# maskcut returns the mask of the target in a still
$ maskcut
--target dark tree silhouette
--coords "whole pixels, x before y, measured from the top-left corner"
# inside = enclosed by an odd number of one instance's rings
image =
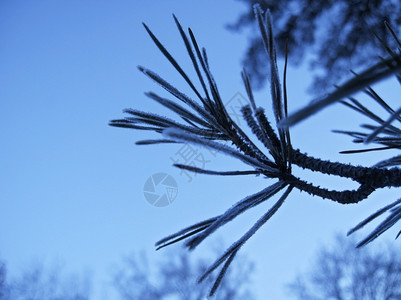
[[[244,235],[230,246],[201,276],[200,281],[205,280],[213,271],[220,269],[211,293],[215,292],[231,263],[243,245],[277,212],[294,189],[341,204],[357,204],[369,197],[376,190],[386,187],[401,187],[401,169],[393,166],[401,164],[400,155],[383,160],[372,167],[355,166],[312,157],[293,147],[290,135],[290,126],[308,117],[335,102],[340,102],[368,118],[372,124],[363,125],[364,131],[360,132],[350,130],[341,132],[353,137],[357,143],[376,143],[382,146],[374,150],[401,148],[401,108],[392,109],[369,85],[394,74],[401,83],[401,42],[396,50],[388,49],[388,57],[362,72],[322,98],[316,99],[304,108],[291,115],[287,115],[286,70],[284,66],[284,81],[282,87],[277,64],[277,59],[270,13],[264,14],[260,7],[255,6],[256,17],[269,64],[271,99],[275,120],[275,127],[269,122],[263,108],[259,107],[255,101],[247,73],[243,71],[242,76],[250,103],[241,108],[242,115],[253,135],[248,135],[228,114],[211,72],[205,49],[200,48],[191,30],[187,34],[174,16],[176,24],[193,64],[201,89],[198,89],[178,63],[147,26],[145,28],[158,48],[188,84],[197,100],[191,98],[152,71],[141,66],[139,70],[163,87],[168,92],[180,101],[178,103],[151,92],[147,93],[149,97],[177,114],[181,119],[175,120],[163,116],[134,109],[125,109],[130,116],[123,119],[111,120],[111,126],[162,133],[164,138],[138,141],[137,144],[146,145],[169,143],[189,143],[206,147],[231,156],[247,165],[247,169],[222,171],[201,169],[190,165],[174,164],[179,168],[199,173],[224,176],[249,175],[259,175],[268,181],[266,188],[242,199],[220,214],[187,227],[157,242],[157,250],[185,239],[185,246],[189,249],[194,249],[215,231],[246,211],[270,199],[275,201],[271,206],[248,230]],[[368,244],[394,225],[401,219],[401,199],[388,204],[353,228],[349,233],[356,231],[372,220],[376,220],[384,214],[389,214],[366,238],[359,242],[358,247]],[[311,183],[293,173],[293,165],[319,173],[342,177],[357,184],[354,190],[330,190],[320,186],[319,182]],[[351,96],[357,91],[365,91],[377,107],[373,112]],[[386,121],[377,114],[377,110],[382,110],[387,118]],[[369,151],[373,149],[361,149],[361,151]],[[395,33],[389,28],[390,34]],[[257,138],[259,144],[254,143]]]
[[[161,300],[167,297],[171,297],[182,300],[191,300],[204,299],[208,293],[213,280],[211,277],[199,284],[197,282],[198,276],[207,270],[207,262],[203,259],[192,260],[187,251],[180,249],[180,251],[171,251],[167,253],[163,262],[157,265],[155,272],[151,272],[151,268],[147,265],[147,259],[143,255],[135,258],[134,256],[127,257],[114,276],[114,285],[122,299],[127,300],[146,299]],[[235,270],[229,269],[216,294],[216,299],[229,300],[254,299],[253,295],[247,287],[252,271],[252,264],[243,257],[237,261]]]
[[[9,289],[6,281],[7,275],[6,266],[4,262],[0,261],[0,300],[4,300],[8,299],[9,295]]]
[[[306,53],[310,54],[310,66],[316,69],[314,82],[310,88],[311,92],[316,94],[326,91],[341,80],[350,76],[350,69],[357,71],[362,67],[372,65],[377,59],[377,55],[384,55],[385,51],[373,34],[377,34],[384,43],[393,47],[395,43],[386,27],[385,22],[389,23],[398,35],[400,33],[401,25],[401,2],[397,0],[372,1],[368,0],[355,1],[341,0],[282,0],[278,1],[266,0],[238,0],[245,3],[247,7],[246,11],[234,22],[228,26],[231,30],[237,31],[251,26],[249,46],[243,61],[249,73],[254,87],[262,87],[267,80],[268,63],[264,58],[264,46],[255,27],[253,8],[255,3],[259,3],[264,10],[269,9],[275,31],[276,45],[279,55],[284,56],[286,42],[288,41],[289,62],[296,64],[302,61]]]
[[[59,268],[47,269],[40,265],[35,265],[25,270],[19,278],[10,280],[7,276],[7,271],[5,263],[0,260],[0,300],[89,300],[89,283],[73,275],[66,277],[63,276]]]
[[[379,299],[394,300],[401,299],[401,254],[399,250],[389,244],[385,244],[378,248],[379,244],[374,244],[374,249],[368,246],[358,250],[354,245],[355,241],[338,236],[335,243],[334,247],[321,249],[309,271],[299,275],[289,286],[289,290],[297,299],[324,300],[328,299],[337,300],[375,300]]]

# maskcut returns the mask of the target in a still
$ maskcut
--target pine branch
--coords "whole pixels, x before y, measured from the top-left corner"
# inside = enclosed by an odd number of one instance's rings
[[[399,54],[395,57],[389,58],[376,64],[337,88],[335,91],[320,99],[313,100],[309,105],[286,118],[279,123],[279,126],[285,128],[293,125],[311,116],[326,107],[344,98],[349,97],[355,93],[371,85],[389,77],[401,71],[401,54]]]
[[[252,226],[250,230],[246,233],[237,241],[230,247],[226,251],[217,261],[208,268],[198,281],[201,282],[212,272],[217,268],[225,261],[225,263],[209,295],[212,296],[216,290],[227,268],[236,254],[239,250],[255,233],[259,229],[276,213],[293,189],[290,185],[287,189],[276,203],[272,207],[269,211],[265,214]]]
[[[363,227],[370,222],[384,213],[395,206],[401,203],[401,199],[398,200],[382,208],[364,220],[354,227],[348,231],[347,235],[350,235]]]
[[[381,223],[364,239],[359,243],[358,243],[357,247],[359,248],[373,241],[399,221],[401,218],[401,205],[398,205],[398,206],[391,209],[390,212],[390,216],[389,216]],[[396,237],[397,239],[400,234],[399,232]]]
[[[177,100],[171,100],[150,92],[145,95],[176,114],[181,122],[156,114],[133,109],[124,110],[132,116],[110,121],[110,126],[140,130],[153,131],[163,134],[164,138],[156,139],[145,139],[137,142],[138,145],[148,145],[174,143],[189,143],[209,148],[228,155],[248,165],[252,169],[243,171],[215,171],[182,164],[174,164],[181,169],[202,174],[228,176],[262,175],[273,182],[260,191],[250,195],[237,202],[223,213],[219,215],[185,228],[157,242],[157,249],[185,240],[185,246],[192,250],[217,230],[248,210],[272,198],[283,189],[287,188],[283,194],[263,216],[218,259],[208,269],[198,280],[203,280],[218,268],[222,267],[211,290],[210,295],[215,293],[229,266],[242,246],[276,213],[293,189],[343,204],[358,203],[368,197],[380,187],[401,187],[401,168],[389,168],[401,164],[401,155],[386,159],[371,167],[356,166],[312,157],[292,147],[290,135],[290,126],[310,116],[329,105],[339,101],[344,105],[367,118],[374,123],[361,125],[362,131],[346,130],[334,131],[352,137],[355,143],[378,143],[380,147],[343,151],[348,154],[401,148],[401,130],[398,125],[401,121],[401,108],[394,109],[372,89],[369,85],[395,74],[400,83],[401,53],[388,49],[390,57],[382,60],[337,88],[334,92],[317,100],[294,114],[288,116],[288,102],[286,89],[287,49],[284,70],[283,88],[279,76],[272,24],[269,12],[263,13],[259,6],[255,5],[254,10],[263,43],[265,47],[270,70],[270,99],[274,118],[271,124],[267,118],[263,108],[257,105],[247,73],[244,69],[241,74],[250,104],[241,108],[242,116],[253,134],[249,137],[241,126],[232,120],[224,105],[210,67],[205,49],[200,47],[191,29],[186,33],[175,16],[174,20],[199,82],[195,84],[173,56],[164,46],[148,26],[144,24],[145,29],[157,47],[189,87],[195,97],[188,96],[155,73],[143,67],[139,67],[140,71],[157,83]],[[355,232],[388,211],[390,215],[383,221],[357,246],[360,247],[372,241],[401,220],[401,199],[376,212],[350,230],[348,234]],[[292,165],[330,176],[339,176],[358,183],[359,187],[353,190],[330,190],[293,175]],[[364,91],[388,116],[387,121],[379,116],[376,110],[370,109],[351,95],[358,91]],[[255,138],[261,142],[262,148],[255,145]],[[400,46],[401,44],[387,25]],[[230,142],[231,146],[225,145],[226,141]]]

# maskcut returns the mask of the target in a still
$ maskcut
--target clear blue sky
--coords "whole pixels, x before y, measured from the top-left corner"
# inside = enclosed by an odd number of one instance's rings
[[[191,68],[171,15],[175,13],[185,27],[190,25],[201,44],[207,48],[210,62],[223,97],[227,101],[238,92],[245,94],[240,77],[241,65],[240,60],[246,48],[247,36],[229,32],[223,26],[234,20],[243,9],[243,4],[233,0],[215,1],[41,1],[0,1],[0,128],[1,150],[0,163],[0,256],[7,264],[11,275],[17,275],[31,260],[63,261],[68,271],[77,272],[89,271],[94,276],[93,295],[98,299],[109,299],[111,294],[107,287],[113,265],[132,251],[145,251],[151,259],[159,259],[163,252],[154,252],[153,244],[158,239],[187,225],[220,213],[245,196],[266,187],[266,180],[259,178],[222,178],[197,175],[191,182],[171,165],[178,146],[141,147],[133,145],[136,140],[155,137],[148,133],[112,128],[107,125],[108,120],[123,117],[122,108],[133,107],[162,114],[166,111],[142,95],[147,91],[154,91],[166,96],[162,89],[141,74],[135,66],[143,64],[179,86],[186,86],[150,40],[140,22],[145,21],[186,68]],[[252,283],[254,292],[259,298],[286,299],[283,285],[292,280],[295,274],[307,266],[318,246],[331,240],[335,232],[343,233],[380,206],[375,200],[389,196],[390,200],[395,199],[394,193],[384,189],[359,206],[342,207],[298,192],[292,194],[278,214],[247,243],[242,252],[257,264]],[[337,152],[352,147],[348,138],[329,133],[330,129],[357,126],[359,120],[341,107],[332,107],[293,129],[294,145],[316,156],[368,165],[375,162],[373,154],[357,157],[340,157]],[[158,171],[172,174],[178,184],[178,195],[173,204],[164,208],[155,208],[147,203],[143,194],[143,186],[147,178]],[[299,108],[311,99],[305,92],[310,82],[310,71],[306,68],[291,69],[288,80],[290,109]],[[222,237],[227,247],[238,238],[269,206],[263,205],[215,234],[211,239]],[[208,167],[214,169],[231,169],[238,164],[219,155],[209,157]],[[257,93],[259,103],[270,109],[267,89]],[[320,183],[335,186],[341,181],[323,178]],[[343,123],[338,126],[339,114]],[[309,174],[310,181],[317,178]]]

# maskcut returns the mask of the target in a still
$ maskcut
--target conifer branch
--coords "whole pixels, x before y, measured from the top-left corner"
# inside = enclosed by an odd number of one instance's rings
[[[401,108],[394,109],[368,85],[392,75],[396,76],[400,83],[401,59],[400,51],[388,50],[390,57],[382,60],[335,89],[332,93],[317,100],[294,114],[288,116],[286,82],[287,57],[285,61],[283,87],[280,81],[272,25],[269,12],[263,13],[257,4],[254,8],[255,16],[267,54],[266,58],[269,63],[271,105],[274,116],[272,124],[267,118],[263,108],[257,105],[247,73],[244,69],[241,74],[250,103],[241,109],[242,115],[253,135],[249,137],[242,127],[233,120],[227,112],[212,73],[205,49],[200,47],[191,29],[185,32],[175,15],[174,20],[191,61],[198,83],[194,82],[173,56],[164,46],[148,26],[144,24],[145,29],[154,43],[194,93],[194,99],[186,95],[154,72],[139,66],[140,71],[158,84],[177,100],[171,100],[150,92],[145,95],[179,116],[179,121],[164,116],[135,109],[125,109],[129,117],[109,121],[111,126],[138,130],[153,131],[164,135],[164,138],[139,140],[137,145],[147,145],[173,143],[189,143],[210,148],[245,163],[250,169],[243,171],[215,171],[182,164],[174,164],[178,168],[201,174],[227,176],[262,175],[271,181],[266,188],[244,198],[219,215],[185,228],[157,242],[157,250],[183,240],[187,249],[194,249],[214,232],[248,210],[272,198],[282,190],[287,189],[269,210],[211,266],[199,279],[201,281],[222,265],[210,294],[215,293],[227,269],[242,246],[276,213],[294,188],[314,196],[344,204],[355,204],[367,198],[380,187],[401,187],[401,169],[393,167],[401,164],[401,154],[378,162],[374,167],[357,166],[315,158],[292,147],[290,135],[290,126],[310,116],[331,104],[339,102],[373,122],[372,124],[363,124],[361,131],[349,130],[340,130],[334,131],[352,137],[355,143],[377,143],[379,147],[356,150],[342,151],[347,154],[401,148]],[[385,213],[390,213],[369,235],[358,244],[358,248],[369,243],[401,220],[401,199],[375,212],[350,230],[348,234],[355,232]],[[353,190],[331,190],[321,187],[315,182],[311,183],[292,174],[292,165],[323,174],[342,177],[358,183],[359,187]],[[380,117],[376,110],[370,109],[351,95],[358,91],[363,91],[388,115],[387,119]],[[399,41],[387,23],[389,30],[400,45]],[[263,146],[257,147],[255,139],[259,140]],[[224,142],[231,142],[230,147]]]

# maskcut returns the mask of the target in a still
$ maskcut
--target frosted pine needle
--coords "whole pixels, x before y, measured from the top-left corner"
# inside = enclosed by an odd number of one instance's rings
[[[346,106],[368,118],[372,123],[363,125],[361,131],[350,130],[344,131],[337,131],[353,138],[356,143],[377,143],[380,147],[344,151],[344,153],[356,153],[388,149],[401,148],[401,109],[394,109],[383,100],[369,85],[392,75],[396,75],[400,82],[401,60],[400,50],[396,51],[389,50],[389,58],[384,59],[335,89],[335,91],[320,99],[311,102],[308,106],[292,115],[288,116],[286,85],[286,59],[284,69],[283,88],[279,76],[273,32],[269,12],[263,13],[257,4],[254,9],[256,19],[266,51],[270,69],[270,102],[274,117],[274,122],[268,120],[264,109],[256,103],[246,69],[241,74],[250,104],[241,108],[242,115],[253,135],[249,136],[228,114],[218,89],[217,83],[213,77],[205,49],[200,47],[191,28],[185,31],[174,15],[174,20],[191,61],[196,74],[197,82],[193,81],[179,63],[156,36],[148,26],[144,24],[145,29],[157,47],[187,84],[194,95],[186,95],[156,73],[144,67],[139,67],[140,71],[161,86],[174,100],[149,92],[145,95],[179,116],[179,121],[164,116],[135,109],[125,109],[129,117],[110,121],[111,126],[138,130],[153,131],[164,136],[158,139],[147,139],[136,142],[140,145],[148,145],[172,143],[190,143],[210,148],[242,162],[247,166],[247,170],[208,170],[182,164],[174,164],[178,168],[202,174],[226,176],[260,175],[268,180],[267,187],[238,201],[231,207],[221,214],[180,230],[156,243],[157,250],[183,240],[187,249],[194,249],[215,231],[248,210],[279,195],[275,202],[246,233],[229,247],[221,257],[216,260],[200,278],[200,282],[220,267],[217,278],[210,292],[210,296],[216,293],[225,273],[241,247],[278,211],[293,189],[297,189],[318,197],[342,204],[355,204],[367,198],[376,190],[385,187],[401,187],[401,169],[387,167],[401,165],[401,155],[386,159],[371,167],[356,166],[314,158],[294,148],[291,143],[289,126],[310,116],[331,104],[339,101]],[[377,211],[353,228],[349,234],[359,230],[385,213],[390,213],[358,246],[362,246],[372,241],[396,224],[401,218],[400,199]],[[292,164],[319,173],[343,177],[358,184],[358,188],[351,190],[331,190],[320,187],[319,183],[310,183],[294,175],[291,168]],[[382,109],[388,114],[388,119],[384,120],[351,96],[358,91],[364,91]],[[388,26],[395,39],[394,31]],[[262,148],[255,144],[257,139]]]

